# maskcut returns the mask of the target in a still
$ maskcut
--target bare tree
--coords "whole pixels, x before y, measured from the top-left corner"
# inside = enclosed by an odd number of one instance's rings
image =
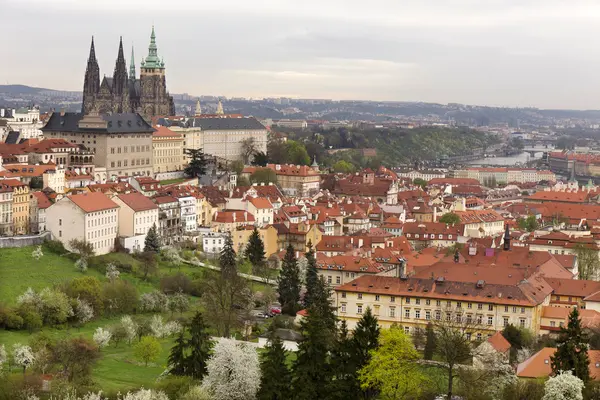
[[[579,279],[586,280],[592,279],[597,279],[600,268],[600,260],[598,255],[598,251],[592,248],[587,247],[582,244],[578,244],[576,248],[577,264],[578,262]]]
[[[255,139],[252,137],[245,139],[241,141],[241,150],[243,163],[247,165],[249,162],[251,157],[257,150]]]

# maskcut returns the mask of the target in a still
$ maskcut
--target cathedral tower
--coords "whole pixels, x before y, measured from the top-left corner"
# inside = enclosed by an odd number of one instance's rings
[[[141,62],[140,73],[140,100],[142,111],[145,116],[152,116],[159,115],[166,116],[175,114],[173,99],[167,91],[166,86],[165,66],[164,61],[158,58],[155,32],[153,25],[148,52],[148,56]]]
[[[97,60],[95,54],[94,38],[92,37],[90,52],[87,64],[84,81],[83,96],[82,112],[86,114],[90,112],[94,107],[95,99],[100,87],[100,72]]]
[[[119,45],[118,55],[117,58],[113,75],[112,85],[113,105],[113,112],[120,113],[125,113],[130,112],[129,99],[129,90],[127,69],[123,51],[122,36]]]

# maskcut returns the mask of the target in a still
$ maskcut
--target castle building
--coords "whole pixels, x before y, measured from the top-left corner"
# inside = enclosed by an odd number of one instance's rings
[[[136,72],[132,48],[132,54],[128,75],[123,49],[122,39],[121,37],[116,63],[112,77],[105,77],[100,82],[100,71],[95,53],[94,40],[92,41],[84,80],[82,114],[88,114],[94,110],[100,114],[109,113],[130,113],[137,112],[148,118],[155,116],[169,116],[175,114],[174,102],[166,87],[166,71],[164,61],[158,57],[155,34],[153,26],[147,58],[142,59],[139,78],[136,78]]]

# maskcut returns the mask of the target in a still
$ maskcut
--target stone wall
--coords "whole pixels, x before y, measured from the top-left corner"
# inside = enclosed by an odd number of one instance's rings
[[[9,236],[11,237],[0,237],[0,248],[16,248],[36,245],[40,245],[46,240],[51,240],[52,236],[50,232],[44,232],[37,235]]]

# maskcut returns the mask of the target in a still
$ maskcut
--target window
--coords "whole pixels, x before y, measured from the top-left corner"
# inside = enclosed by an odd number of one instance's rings
[[[415,303],[416,305],[420,305],[420,300],[418,297],[416,300],[415,298]]]
[[[341,306],[340,311],[344,313],[346,312],[346,303],[341,303]]]
[[[430,320],[431,318],[431,313],[428,309],[425,313],[425,318],[426,320]]]
[[[438,310],[436,310],[435,315],[435,319],[439,321],[441,318],[441,312]]]
[[[482,339],[482,335],[481,333],[477,333],[476,338],[477,336],[477,341],[481,341]]]
[[[487,323],[488,325],[492,325],[493,323],[493,318],[492,316],[488,316]]]
[[[410,334],[410,327],[404,327],[405,334]]]
[[[442,239],[443,237],[442,233],[441,235],[440,233],[438,236],[439,239]]]
[[[380,295],[376,295],[375,297],[375,301],[380,301]]]
[[[472,322],[472,314],[467,314],[467,323],[471,324]]]
[[[491,304],[488,305],[488,310],[491,311],[495,310],[494,309],[493,305]]]
[[[509,322],[509,318],[507,317],[503,317],[503,326],[506,326],[504,327],[508,326]]]
[[[59,237],[62,237],[62,232],[63,231],[59,230]]]
[[[59,219],[59,226],[62,226],[62,219]]]
[[[482,304],[477,304],[477,306],[478,310],[482,310],[483,306],[482,308]]]
[[[362,314],[363,310],[363,309],[362,305],[358,305],[357,308],[357,314]]]
[[[450,308],[452,303],[450,302],[452,301],[447,301],[446,303],[446,307],[449,308]]]
[[[521,313],[525,313],[525,307],[521,307],[520,313],[521,311]]]
[[[523,328],[525,327],[526,320],[524,318],[520,318],[519,323],[520,327]]]
[[[556,322],[554,321],[550,321],[550,325],[551,327],[555,327],[556,326]]]
[[[341,284],[341,278],[340,276],[336,276],[336,283],[337,285]]]
[[[405,301],[406,304],[410,304],[411,302],[411,301],[410,297],[407,297]]]
[[[419,238],[419,234],[415,234],[415,238],[419,239],[417,238]]]
[[[430,305],[431,302],[430,299],[426,299],[426,305]]]
[[[448,236],[449,241],[450,239],[451,241],[453,237],[450,233]]]
[[[466,339],[470,341],[471,341],[472,334],[469,332],[467,332],[466,335]]]
[[[468,309],[472,309],[472,303],[468,303],[467,306]]]
[[[328,277],[327,275],[327,283],[330,284],[332,283],[332,278],[330,274]]]
[[[517,313],[517,307],[513,306],[512,311],[513,313]]]
[[[393,318],[394,316],[395,318],[395,307],[390,307],[389,312],[389,316]]]
[[[462,308],[462,303],[461,302],[457,302],[456,305],[457,308]]]
[[[441,306],[441,301],[440,300],[436,300],[436,306],[439,307]]]
[[[395,301],[395,296],[391,296],[390,298],[390,302],[394,303]]]
[[[358,299],[362,299],[362,293],[358,293],[357,296]]]
[[[111,163],[111,167],[114,168],[115,167],[115,163],[113,160]]]
[[[420,312],[421,314],[420,310],[416,309],[418,310],[415,310],[415,317],[416,319],[420,319],[420,314],[421,316]]]
[[[507,306],[504,307],[504,312],[508,313],[509,311],[509,307]]]
[[[410,318],[410,309],[406,308],[405,311],[405,318]]]
[[[477,315],[477,324],[482,324],[482,315]]]
[[[446,314],[446,321],[451,321],[451,314],[452,313],[448,312]]]

